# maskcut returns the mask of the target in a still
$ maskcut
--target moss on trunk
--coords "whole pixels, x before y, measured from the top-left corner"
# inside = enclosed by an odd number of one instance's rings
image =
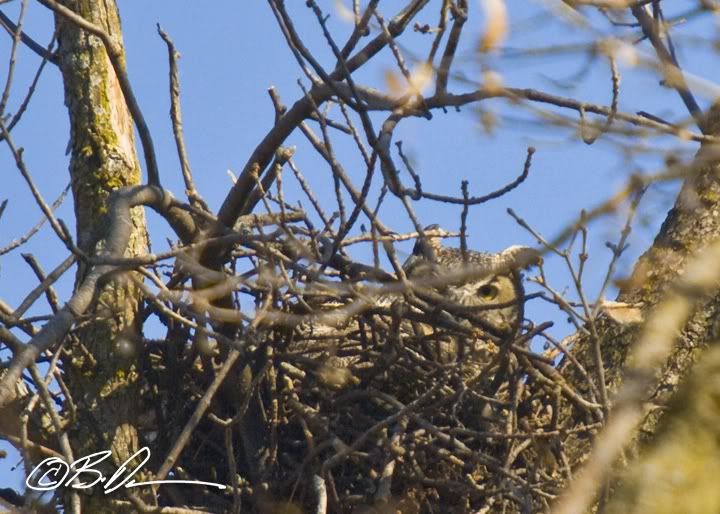
[[[70,170],[75,209],[78,246],[90,255],[95,254],[104,243],[108,195],[115,189],[141,183],[141,173],[135,148],[133,125],[115,74],[101,40],[57,16],[56,21],[60,46],[60,66],[63,77],[71,131],[70,149],[71,153]],[[111,449],[115,463],[123,462],[140,447],[136,425],[139,396],[139,375],[137,358],[132,346],[140,344],[136,318],[141,298],[139,291],[125,276],[117,275],[103,285],[93,309],[71,339],[65,365],[69,386],[80,416],[70,435],[77,458],[97,451]],[[65,5],[88,20],[103,28],[122,46],[122,35],[118,11],[114,0],[64,0]],[[134,231],[125,255],[130,256],[144,253],[148,247],[143,210],[135,209],[132,216]],[[112,511],[103,503],[104,497],[98,494],[84,499],[83,511],[94,512]],[[76,280],[82,280],[86,271],[81,265]]]

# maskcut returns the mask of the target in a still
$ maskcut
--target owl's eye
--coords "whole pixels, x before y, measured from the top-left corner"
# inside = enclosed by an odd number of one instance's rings
[[[479,288],[477,292],[480,298],[487,301],[495,299],[499,292],[498,287],[492,284],[485,284]]]

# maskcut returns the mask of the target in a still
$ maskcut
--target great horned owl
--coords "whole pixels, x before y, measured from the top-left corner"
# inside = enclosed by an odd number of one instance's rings
[[[531,255],[530,262],[514,262],[513,255],[529,249],[522,247],[512,247],[498,255],[472,251],[463,252],[459,249],[443,246],[439,237],[432,237],[425,239],[419,239],[414,246],[412,254],[402,266],[411,284],[422,285],[424,281],[434,283],[434,288],[443,294],[449,303],[467,308],[468,313],[475,314],[474,318],[497,336],[508,337],[514,334],[518,329],[523,317],[523,300],[524,292],[520,270],[534,260]],[[429,225],[424,231],[439,230],[439,225]],[[451,282],[448,286],[443,285],[443,277],[447,277]],[[493,269],[501,269],[501,273],[494,273]]]
[[[517,333],[523,318],[523,293],[521,269],[539,260],[536,250],[524,247],[512,247],[496,255],[445,247],[436,236],[417,240],[412,254],[403,266],[411,291],[417,302],[396,293],[371,297],[369,315],[347,307],[357,304],[353,296],[323,302],[317,307],[311,320],[297,327],[300,353],[314,358],[327,377],[349,376],[364,369],[371,377],[378,365],[377,356],[389,352],[394,355],[393,341],[398,341],[415,362],[441,365],[456,362],[462,363],[467,377],[483,367],[505,342],[512,341]],[[429,232],[437,230],[438,226],[432,225],[424,229]],[[344,386],[346,382],[340,378],[338,386]],[[303,364],[311,364],[305,358]]]

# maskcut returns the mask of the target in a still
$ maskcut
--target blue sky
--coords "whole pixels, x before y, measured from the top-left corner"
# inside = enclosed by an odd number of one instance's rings
[[[120,1],[129,75],[155,141],[163,184],[181,198],[183,188],[170,125],[166,49],[154,28],[158,21],[174,40],[182,56],[180,67],[185,134],[197,186],[213,209],[218,209],[231,184],[226,170],[239,171],[257,143],[272,125],[274,112],[266,90],[273,85],[287,105],[302,95],[297,79],[307,82],[284,42],[267,2]],[[534,245],[534,239],[505,213],[509,206],[549,238],[577,217],[581,209],[595,206],[621,187],[631,173],[654,171],[662,164],[656,151],[673,146],[691,155],[696,146],[659,138],[647,140],[649,155],[629,157],[620,153],[612,138],[601,138],[593,145],[584,145],[573,131],[523,123],[532,116],[498,99],[452,112],[435,111],[431,122],[422,118],[403,120],[393,139],[401,141],[422,176],[425,191],[459,195],[461,180],[469,179],[471,194],[482,195],[511,181],[521,172],[527,146],[537,147],[530,178],[516,190],[498,200],[472,209],[468,218],[470,248],[497,251],[513,244]],[[512,28],[503,53],[479,60],[474,48],[482,28],[479,2],[470,0],[471,16],[456,64],[469,82],[455,80],[450,89],[459,92],[472,89],[484,65],[500,73],[508,86],[533,88],[594,103],[609,104],[611,95],[607,59],[596,58],[586,74],[573,78],[587,61],[587,54],[578,52],[542,57],[507,57],[512,52],[566,43],[588,44],[599,33],[613,33],[599,16],[590,16],[591,29],[580,29],[556,20],[541,2],[508,1]],[[24,147],[27,164],[47,201],[55,199],[68,182],[68,125],[59,71],[48,66],[27,113],[13,133],[16,144]],[[15,307],[35,284],[35,279],[19,252],[34,252],[47,272],[65,258],[64,249],[46,226],[28,245],[0,258],[0,298]],[[687,112],[674,91],[657,87],[659,77],[652,71],[621,67],[620,111],[647,111],[672,121],[684,120]],[[0,200],[10,199],[0,223],[0,247],[26,232],[41,216],[4,145],[0,152]],[[635,258],[648,246],[672,201],[676,183],[651,187],[639,212],[642,223],[633,233],[630,246],[619,267],[626,274]],[[676,27],[679,60],[688,71],[714,82],[720,72],[707,45],[689,38],[714,35],[715,29],[708,21],[697,20]],[[624,217],[610,216],[591,225],[588,287],[592,299],[610,257],[604,241],[617,239]],[[333,199],[331,171],[308,149],[301,135],[293,134],[287,143],[297,145],[296,162],[321,198]],[[302,2],[288,2],[298,31],[328,69],[334,65],[316,20]],[[455,231],[460,225],[460,208],[422,201],[415,206],[423,224],[437,223]],[[22,47],[8,111],[14,113],[40,60]],[[43,6],[31,2],[25,30],[43,45],[52,37],[52,18]],[[536,321],[555,320],[554,334],[561,337],[571,332],[564,315],[541,301],[530,303],[526,313]],[[359,82],[385,89],[385,73],[393,64],[388,51],[355,75]],[[336,147],[354,181],[360,183],[365,173],[350,142],[336,139]],[[399,231],[412,229],[397,200],[388,199],[380,213],[384,222]],[[408,57],[426,54],[430,39],[409,29],[401,44]],[[571,280],[559,259],[547,258],[547,271],[557,290],[569,287]],[[352,28],[338,16],[334,1],[321,2],[340,41]],[[169,235],[162,220],[148,214],[155,252],[166,248],[165,237]],[[18,486],[17,474],[9,471],[14,459],[0,460],[0,485]],[[498,116],[502,123],[493,134],[486,134],[480,123],[480,109]],[[70,198],[57,213],[73,226]],[[388,17],[405,2],[381,2],[383,13]],[[288,200],[301,199],[288,173],[286,181]],[[62,298],[67,298],[72,283],[71,275],[57,285]],[[15,19],[20,3],[16,0],[0,8]],[[0,37],[0,56],[5,59],[10,47],[10,37]],[[433,25],[436,8],[418,19]],[[680,1],[671,3],[679,13],[692,2]],[[6,64],[0,64],[0,79],[4,79]],[[368,258],[368,251],[358,250],[357,257]],[[383,114],[373,117],[379,129]],[[627,29],[617,28],[615,34],[629,34]],[[399,247],[409,253],[412,242]],[[711,99],[700,97],[702,107]]]

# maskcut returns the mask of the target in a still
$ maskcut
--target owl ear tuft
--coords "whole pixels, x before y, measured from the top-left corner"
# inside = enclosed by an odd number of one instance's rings
[[[432,237],[418,238],[413,248],[413,255],[416,256],[422,257],[429,260],[434,260],[434,251],[438,250],[441,245],[441,237]],[[424,227],[423,231],[425,232],[441,230],[441,228],[439,224],[431,224]]]
[[[514,268],[524,269],[536,265],[541,265],[543,261],[541,252],[534,248],[516,245],[508,248],[501,252],[501,257],[508,260]]]
[[[430,249],[431,247],[426,240],[422,239],[418,239],[415,244],[412,251],[413,256],[425,258],[430,259],[431,257]]]

